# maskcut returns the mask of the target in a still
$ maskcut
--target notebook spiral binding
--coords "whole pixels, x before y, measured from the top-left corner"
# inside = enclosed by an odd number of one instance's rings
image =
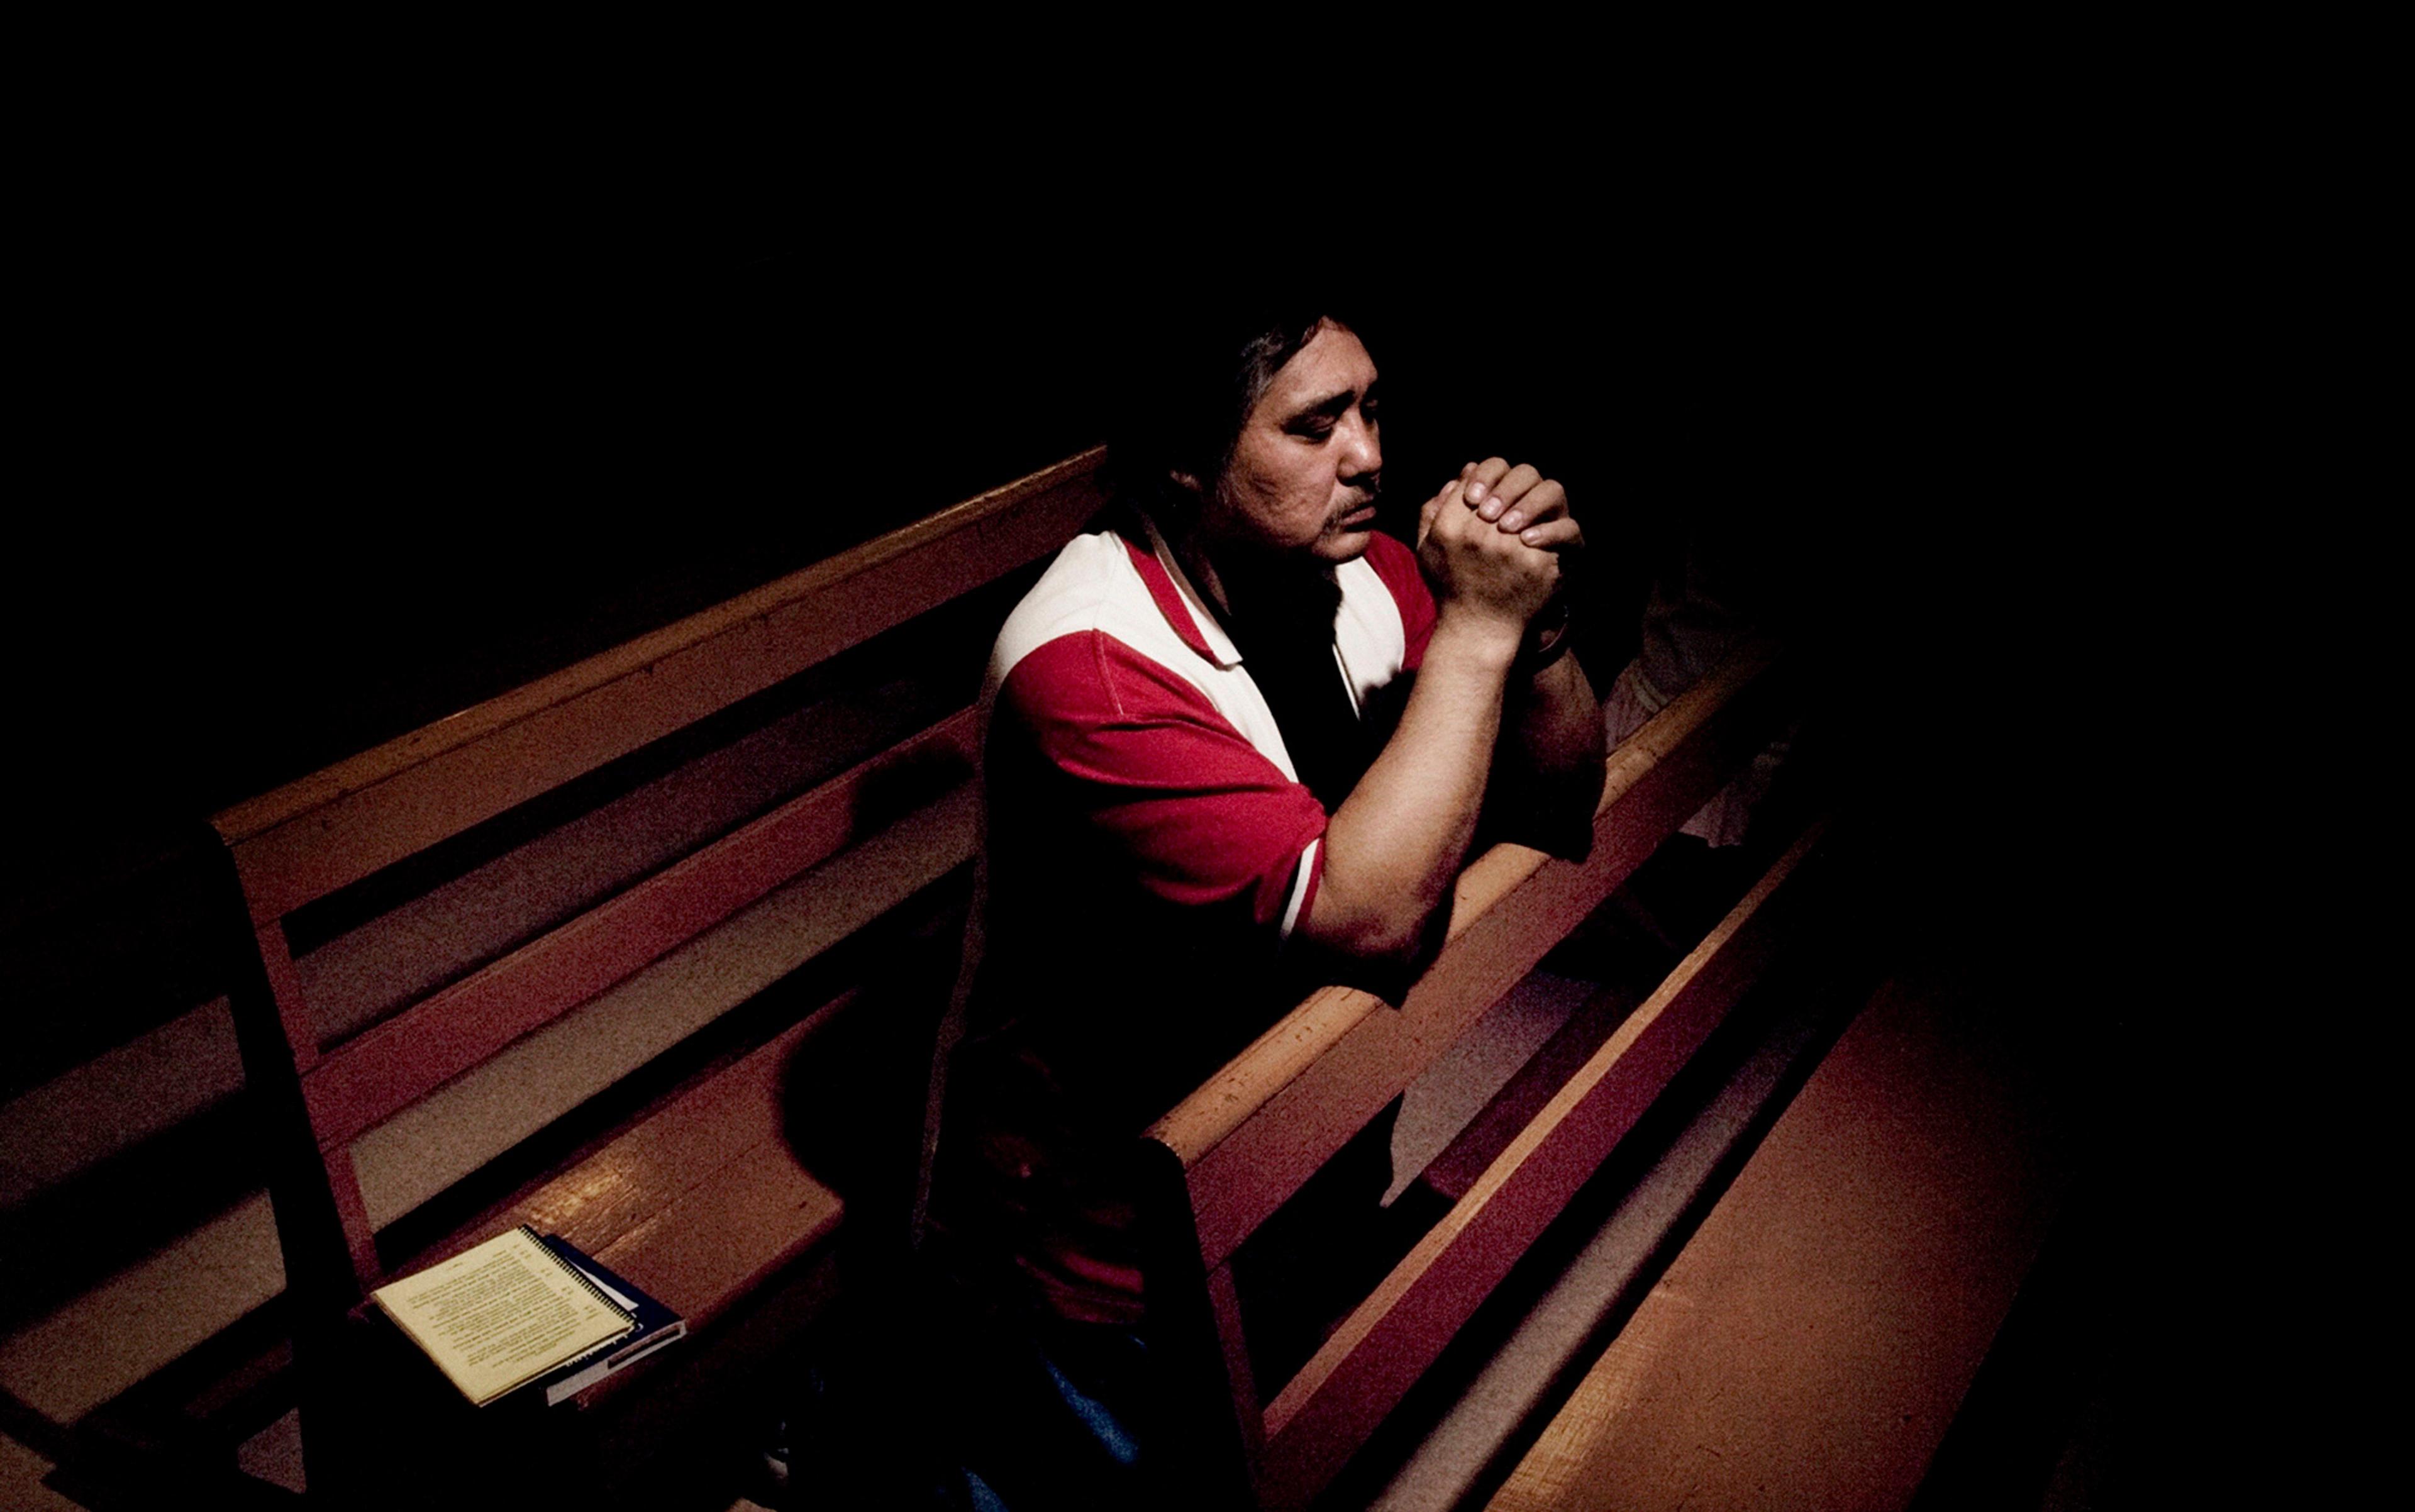
[[[547,1245],[531,1224],[518,1224],[519,1231],[548,1257],[553,1261],[610,1312],[625,1321],[634,1328],[639,1321],[636,1313],[617,1301],[600,1287],[594,1279]]]

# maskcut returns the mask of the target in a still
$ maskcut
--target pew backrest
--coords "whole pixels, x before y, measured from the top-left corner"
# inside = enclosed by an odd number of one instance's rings
[[[473,1190],[502,1151],[543,1146],[546,1130],[567,1107],[609,1105],[609,1091],[966,862],[977,843],[974,690],[991,625],[958,647],[938,704],[925,688],[852,687],[831,670],[1052,553],[1102,506],[1094,449],[215,816],[228,861],[229,934],[239,939],[234,1004],[249,1083],[266,1115],[276,1157],[271,1179],[291,1292],[322,1314],[441,1249],[394,1225],[449,1190]],[[687,1160],[717,1136],[778,1146],[778,1082],[802,1025],[774,1024],[772,1033],[597,1125],[581,1125],[574,1155],[477,1220],[484,1230],[533,1215],[600,1253],[653,1225],[630,1278],[652,1287],[646,1254],[713,1248],[712,1232],[675,1236],[699,1204],[667,1150]],[[809,1173],[789,1172],[777,1195],[792,1218],[725,1281],[736,1285],[830,1234],[844,1205]],[[664,1291],[708,1313],[732,1299],[672,1278]]]
[[[1205,1457],[1218,1495],[1251,1496],[1265,1506],[1302,1506],[1328,1484],[1729,1012],[1770,947],[1779,894],[1819,836],[1809,828],[1732,911],[1614,1031],[1290,1381],[1255,1383],[1233,1261],[1243,1243],[1387,1105],[1429,1068],[1794,716],[1799,687],[1773,645],[1748,643],[1612,753],[1590,853],[1582,862],[1560,861],[1521,846],[1500,845],[1473,862],[1458,881],[1444,950],[1396,1007],[1356,988],[1329,987],[1312,995],[1148,1130],[1158,1234],[1175,1235],[1151,1283],[1188,1370],[1213,1378],[1189,1394],[1194,1412],[1218,1412],[1189,1451]]]

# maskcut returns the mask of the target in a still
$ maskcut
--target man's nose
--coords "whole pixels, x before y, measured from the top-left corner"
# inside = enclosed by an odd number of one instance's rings
[[[1339,459],[1339,472],[1342,479],[1351,480],[1373,475],[1380,471],[1382,464],[1379,434],[1375,426],[1354,412],[1343,418],[1342,448]]]

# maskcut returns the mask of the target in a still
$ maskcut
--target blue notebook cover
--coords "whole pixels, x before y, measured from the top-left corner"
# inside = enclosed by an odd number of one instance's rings
[[[558,1235],[539,1235],[539,1241],[568,1265],[580,1271],[634,1314],[638,1328],[564,1364],[544,1380],[546,1400],[549,1406],[684,1336],[686,1322],[655,1299]]]

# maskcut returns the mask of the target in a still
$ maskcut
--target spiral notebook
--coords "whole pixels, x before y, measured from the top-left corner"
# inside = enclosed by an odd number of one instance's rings
[[[372,1293],[378,1306],[474,1405],[485,1404],[638,1329],[638,1315],[524,1225]]]
[[[545,1235],[540,1241],[562,1260],[579,1270],[636,1318],[638,1326],[632,1333],[600,1344],[544,1379],[545,1402],[552,1406],[608,1375],[613,1374],[685,1336],[687,1323],[668,1307],[556,1235]]]

